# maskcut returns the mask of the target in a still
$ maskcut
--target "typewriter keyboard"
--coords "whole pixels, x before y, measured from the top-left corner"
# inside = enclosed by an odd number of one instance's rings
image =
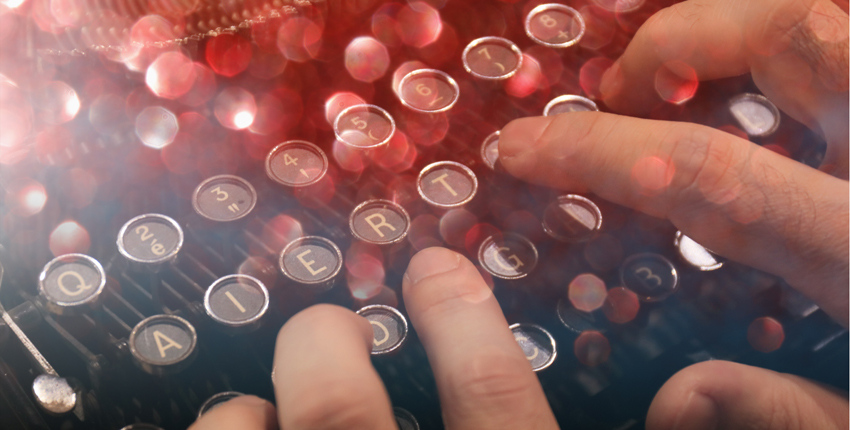
[[[780,279],[726,260],[681,234],[671,224],[586,195],[562,193],[516,181],[501,169],[498,151],[499,130],[514,118],[608,109],[598,98],[599,77],[622,52],[642,22],[669,3],[664,0],[487,1],[261,0],[155,2],[60,0],[4,0],[0,2],[0,421],[2,429],[183,429],[203,413],[242,393],[273,400],[272,357],[276,332],[295,313],[315,303],[336,303],[366,317],[374,328],[373,362],[388,390],[400,429],[437,429],[443,427],[434,379],[401,297],[401,277],[413,254],[432,245],[452,248],[471,259],[494,290],[517,341],[537,374],[561,427],[579,429],[641,429],[653,395],[673,373],[696,362],[720,358],[793,373],[847,389],[848,333]],[[676,82],[655,118],[699,123],[726,130],[817,167],[825,144],[762,97],[748,76],[709,82]]]

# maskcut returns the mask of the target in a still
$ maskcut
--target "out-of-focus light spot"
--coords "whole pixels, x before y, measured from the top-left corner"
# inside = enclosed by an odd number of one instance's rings
[[[444,244],[436,238],[439,237],[439,221],[435,216],[428,214],[424,214],[418,216],[413,219],[407,238],[415,250],[420,250],[435,246],[441,246]]]
[[[253,122],[257,111],[257,107],[255,99],[253,95],[244,89],[237,87],[231,87],[225,89],[219,93],[214,102],[214,112],[216,117],[221,125],[227,128],[238,130],[244,129],[250,126]]]
[[[784,341],[785,336],[783,327],[778,321],[770,317],[761,317],[754,320],[749,326],[747,332],[747,339],[752,348],[763,353],[768,353],[779,349]]]
[[[71,0],[50,0],[50,12],[58,23],[65,26],[77,26],[81,25],[86,17],[86,11],[83,2]]]
[[[605,283],[598,277],[592,274],[587,273],[576,276],[570,283],[568,287],[568,298],[575,308],[585,312],[592,312],[603,306],[607,293]]]
[[[366,300],[380,292],[385,278],[385,270],[381,260],[367,253],[353,251],[350,248],[344,259],[346,270],[346,278],[348,287],[353,297],[360,300]]]
[[[179,101],[190,106],[199,106],[210,100],[214,95],[217,88],[215,74],[206,66],[201,63],[195,62],[193,65],[193,70],[194,80],[191,87],[188,91],[179,98]]]
[[[76,91],[66,83],[59,81],[53,81],[48,83],[36,93],[34,100],[37,114],[39,118],[49,124],[57,125],[62,124],[71,120],[76,116],[80,109],[81,103]]]
[[[477,255],[479,249],[484,240],[493,236],[502,235],[502,232],[496,227],[487,223],[480,223],[475,225],[467,231],[464,241],[464,247],[470,255]]]
[[[321,46],[323,29],[316,23],[306,18],[298,17],[287,19],[280,27],[277,34],[277,45],[279,50],[287,59],[298,62],[304,62],[312,59],[316,57]]]
[[[580,90],[578,86],[566,80],[562,81],[561,78],[564,72],[564,63],[561,57],[553,49],[539,45],[536,45],[529,48],[525,53],[529,57],[534,58],[538,63],[544,78],[541,82],[541,87],[550,87],[556,84],[562,85],[566,84],[570,86],[564,88],[564,94],[577,94]]]
[[[610,12],[606,11],[599,7],[588,5],[581,8],[579,12],[584,19],[586,24],[586,31],[579,43],[582,47],[589,49],[599,49],[611,42],[617,29],[617,25]],[[596,0],[600,2],[605,0]]]
[[[461,247],[465,244],[466,234],[478,221],[477,217],[473,214],[465,209],[460,208],[450,210],[443,215],[440,219],[439,229],[441,237],[450,245],[456,247]]]
[[[383,4],[372,16],[371,25],[372,34],[381,42],[388,46],[395,47],[401,45],[402,41],[400,36],[396,31],[396,24],[397,22],[395,18],[403,6],[395,2]]]
[[[602,75],[615,63],[611,60],[604,57],[598,57],[589,60],[583,64],[579,72],[579,82],[582,89],[591,99],[601,99],[602,95],[599,90]]]
[[[242,72],[247,69],[252,57],[251,43],[240,35],[236,34],[222,34],[215,37],[206,44],[205,53],[205,57],[210,67],[218,74],[228,77],[234,76]]]
[[[645,0],[594,0],[594,3],[600,7],[610,12],[624,13],[636,10],[642,6],[645,2]]]
[[[399,86],[401,81],[406,75],[415,70],[424,69],[429,67],[425,63],[418,61],[408,61],[401,64],[393,73],[393,79],[392,86],[394,93],[395,91],[396,96],[400,97]]]
[[[423,2],[415,1],[404,6],[399,12],[396,19],[396,31],[405,44],[419,48],[425,47],[438,39],[443,29],[443,24],[440,17],[439,11],[428,4]]]
[[[263,234],[264,238],[269,244],[272,249],[277,250],[281,250],[291,242],[303,236],[304,234],[303,228],[300,222],[289,215],[281,214],[276,216],[266,223],[263,229]]]
[[[325,116],[328,123],[332,125],[340,113],[345,109],[351,106],[362,104],[366,104],[365,100],[356,94],[349,92],[337,92],[327,99],[325,103]]]
[[[672,181],[675,171],[675,166],[670,162],[665,161],[658,157],[651,156],[641,158],[636,162],[631,171],[632,178],[647,192],[653,194],[666,188]]]
[[[47,201],[47,194],[43,185],[35,180],[29,179],[22,179],[12,183],[6,187],[6,201],[12,205],[12,213],[23,217],[34,215],[40,212],[44,207]]]
[[[696,72],[692,66],[680,61],[665,62],[656,72],[655,77],[655,89],[659,96],[666,101],[677,105],[689,101],[695,94],[698,88],[699,84]]]
[[[376,148],[372,156],[375,163],[381,167],[394,173],[400,173],[411,168],[417,156],[418,151],[415,146],[409,140],[406,134],[400,131],[396,131],[390,140],[387,145]]]
[[[356,80],[366,82],[373,82],[384,76],[389,66],[390,60],[389,53],[386,47],[379,41],[371,37],[362,36],[353,39],[345,49],[345,66],[351,76]]]
[[[162,148],[169,144],[173,141],[179,130],[177,118],[172,112],[162,107],[156,106],[146,107],[136,118],[135,125],[136,133],[144,145],[156,149]]]
[[[153,93],[160,97],[168,99],[175,99],[185,94],[191,90],[195,82],[196,76],[196,67],[190,58],[180,52],[166,52],[159,55],[147,68],[145,79],[146,84]]]
[[[590,367],[595,367],[607,361],[610,355],[611,350],[609,341],[604,335],[596,331],[583,331],[574,342],[574,353],[579,362]]]
[[[22,5],[26,0],[0,0],[0,4],[10,9],[14,9]]]
[[[640,303],[636,294],[627,288],[621,287],[616,287],[608,290],[602,309],[607,318],[612,322],[621,324],[631,321],[636,317],[640,307]]]
[[[69,220],[61,223],[53,229],[49,237],[49,249],[54,256],[58,256],[71,253],[85,253],[89,250],[91,243],[89,234],[86,229],[75,221]]]
[[[352,172],[358,173],[363,171],[368,160],[364,155],[363,151],[359,150],[336,139],[333,144],[332,155],[342,169]]]
[[[526,97],[538,89],[544,81],[543,75],[539,64],[537,60],[529,55],[523,54],[522,65],[515,75],[508,79],[505,84],[505,90],[509,95],[520,98]]]
[[[270,52],[255,45],[252,45],[252,55],[251,60],[248,66],[248,73],[255,77],[262,79],[270,79],[281,74],[285,69],[288,62],[277,50]]]
[[[424,146],[430,146],[441,142],[447,135],[449,128],[448,116],[444,113],[440,113],[425,115],[416,112],[408,111],[404,111],[400,119],[401,128],[406,130],[407,134],[416,144]]]

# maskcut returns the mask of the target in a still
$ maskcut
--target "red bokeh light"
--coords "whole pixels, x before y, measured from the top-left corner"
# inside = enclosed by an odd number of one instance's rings
[[[515,75],[508,79],[505,84],[505,91],[510,95],[514,97],[521,98],[527,97],[539,88],[545,81],[540,65],[537,60],[529,55],[523,54],[522,65]]]
[[[603,73],[615,63],[611,60],[604,57],[598,57],[589,60],[582,65],[579,74],[580,85],[582,89],[590,98],[597,99],[602,98],[599,87]]]
[[[655,87],[656,91],[661,98],[666,101],[673,104],[681,104],[690,100],[695,94],[698,88],[699,84],[698,78],[695,69],[686,63],[679,61],[672,61],[666,63],[656,71],[655,80]]]
[[[637,315],[640,308],[639,300],[636,294],[630,290],[623,287],[616,287],[608,290],[602,309],[607,318],[612,322],[621,324],[633,320]]]
[[[425,47],[438,39],[443,29],[443,24],[438,10],[426,3],[418,1],[414,1],[404,6],[398,13],[396,20],[396,32],[405,44],[419,48]]]
[[[568,296],[569,300],[576,309],[590,313],[602,307],[607,295],[605,283],[600,278],[593,274],[585,273],[577,276],[571,281],[568,287]]]
[[[49,249],[54,256],[58,256],[71,253],[87,253],[91,244],[89,233],[83,226],[72,220],[68,220],[61,223],[54,228],[49,237]]]
[[[779,349],[784,341],[785,336],[783,326],[776,319],[769,317],[761,317],[754,320],[749,326],[747,332],[747,339],[752,348],[763,353],[768,353]]]
[[[205,57],[211,69],[222,76],[231,77],[236,75],[247,69],[252,57],[251,43],[240,35],[236,34],[222,34],[213,38],[207,42],[205,50]]]
[[[574,342],[574,353],[579,362],[587,366],[594,367],[599,365],[607,361],[610,355],[611,350],[609,341],[604,335],[596,331],[583,331]]]

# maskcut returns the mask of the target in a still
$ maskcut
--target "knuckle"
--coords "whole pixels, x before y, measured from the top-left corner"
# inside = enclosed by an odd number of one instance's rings
[[[297,430],[302,429],[345,430],[353,428],[378,428],[377,421],[378,411],[372,409],[373,402],[364,401],[366,393],[361,390],[346,384],[330,381],[323,383],[318,382],[313,388],[299,395],[298,403],[282,414],[287,423],[283,428]]]
[[[485,404],[496,410],[511,410],[529,398],[533,389],[532,379],[528,377],[530,373],[530,369],[527,364],[505,354],[490,354],[486,356],[482,355],[469,360],[455,370],[455,374],[450,376],[450,380],[454,388],[453,392],[459,401],[463,401],[476,405]]]
[[[711,201],[722,201],[724,195],[734,192],[734,188],[739,184],[738,159],[739,155],[735,145],[717,132],[701,126],[685,125],[676,125],[667,133],[665,146],[671,147],[669,156],[678,174],[672,191],[676,194],[674,201],[676,207],[687,207],[692,200],[703,201],[707,198]]]

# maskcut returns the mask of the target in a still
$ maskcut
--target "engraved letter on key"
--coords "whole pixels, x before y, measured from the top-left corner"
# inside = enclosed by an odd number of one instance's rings
[[[430,182],[435,183],[440,182],[453,196],[457,196],[458,195],[453,188],[444,180],[449,176],[447,175],[449,174],[445,173]]]
[[[75,296],[81,294],[85,291],[94,287],[91,285],[87,285],[85,281],[81,275],[75,271],[66,271],[59,276],[57,280],[58,286],[64,293],[70,296]],[[73,291],[69,290],[65,285],[63,280],[66,276],[70,276],[76,279],[78,284],[74,286],[75,290]]]
[[[392,231],[396,231],[396,228],[394,227],[386,221],[386,217],[381,214],[377,213],[369,216],[364,219],[381,238],[385,237],[383,233],[381,232],[380,227],[388,227]],[[372,220],[376,218],[380,219],[380,222],[376,224]]]
[[[176,342],[166,335],[157,330],[156,329],[153,333],[159,351],[162,358],[166,357],[165,351],[170,348],[175,347],[182,350],[183,346]],[[167,342],[164,346],[162,343],[163,339]]]
[[[317,275],[328,268],[324,266],[317,270],[312,269],[312,265],[315,264],[315,260],[307,261],[304,258],[304,256],[312,252],[311,250],[307,250],[302,253],[296,256],[301,263],[306,268],[310,271],[313,276]]]

